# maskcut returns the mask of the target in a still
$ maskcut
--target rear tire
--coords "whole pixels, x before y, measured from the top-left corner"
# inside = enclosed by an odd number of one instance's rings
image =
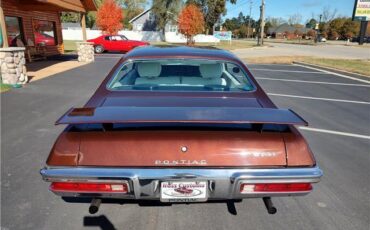
[[[95,46],[94,49],[95,53],[99,53],[99,54],[104,52],[104,50],[103,46],[99,45]]]

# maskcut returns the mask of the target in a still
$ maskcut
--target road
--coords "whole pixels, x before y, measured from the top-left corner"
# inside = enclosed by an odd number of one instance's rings
[[[251,199],[235,204],[235,211],[232,205],[224,203],[185,204],[162,206],[155,203],[133,203],[111,204],[103,203],[99,212],[93,216],[88,213],[88,203],[67,203],[47,190],[48,185],[42,181],[38,171],[43,166],[51,146],[63,127],[53,125],[54,121],[69,108],[73,106],[82,106],[91,95],[104,77],[118,59],[113,55],[98,56],[95,63],[83,66],[27,85],[23,88],[1,94],[1,177],[1,205],[2,229],[35,229],[39,230],[78,229],[185,229],[189,230],[210,229],[283,229],[323,229],[327,230],[348,229],[368,230],[370,226],[370,186],[369,182],[370,170],[370,103],[369,84],[298,66],[286,65],[250,65],[252,72],[277,105],[284,108],[291,108],[304,117],[313,129],[301,131],[308,141],[324,173],[322,180],[310,195],[298,198],[274,198],[273,201],[279,212],[274,215],[268,215],[261,199]]]
[[[260,47],[234,50],[233,52],[237,55],[242,58],[260,57],[283,56],[312,56],[326,58],[355,59],[370,59],[370,46],[363,47],[353,46],[335,45],[331,45],[321,44],[316,46],[308,45],[300,45],[281,43],[270,43],[266,42],[267,46],[268,45],[272,47]]]

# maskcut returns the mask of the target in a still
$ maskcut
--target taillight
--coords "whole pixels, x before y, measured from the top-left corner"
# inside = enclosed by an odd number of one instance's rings
[[[242,183],[240,187],[240,193],[245,194],[249,193],[278,192],[308,192],[312,190],[312,185],[309,183],[264,183],[252,184]]]
[[[90,183],[68,182],[52,182],[50,186],[50,190],[52,191],[59,192],[69,192],[90,193],[108,192],[114,193],[128,193],[128,184],[126,183]]]

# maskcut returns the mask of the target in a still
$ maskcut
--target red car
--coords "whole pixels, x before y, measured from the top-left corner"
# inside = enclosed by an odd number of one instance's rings
[[[150,46],[136,49],[128,53],[117,63],[85,106],[81,108],[71,108],[55,123],[68,125],[57,140],[41,173],[45,181],[51,182],[50,190],[57,195],[64,197],[93,197],[91,209],[95,212],[103,198],[135,199],[159,200],[163,202],[204,202],[209,200],[226,199],[263,198],[268,211],[271,215],[277,211],[269,198],[275,196],[297,196],[309,194],[313,188],[313,184],[319,182],[322,173],[307,143],[294,125],[308,125],[301,117],[291,110],[277,108],[260,86],[243,62],[231,53],[222,50],[185,47],[157,47]]]
[[[50,46],[55,45],[55,38],[47,34],[38,32],[34,32],[35,40],[36,45],[43,44],[47,46]]]
[[[38,46],[41,45],[51,46],[55,45],[55,38],[47,34],[38,32],[35,32],[34,35],[35,41],[34,39],[35,43],[34,45]],[[17,46],[17,39],[21,40],[23,43],[24,41],[20,35],[15,35],[17,36],[8,36],[8,44],[10,44],[10,46]],[[27,44],[30,45],[32,44]]]
[[[146,42],[131,40],[127,39],[124,35],[103,35],[93,39],[89,39],[88,42],[90,42],[94,43],[94,49],[96,53],[101,53],[105,51],[112,51],[127,52],[136,47],[141,46],[150,45],[148,44],[150,43]]]

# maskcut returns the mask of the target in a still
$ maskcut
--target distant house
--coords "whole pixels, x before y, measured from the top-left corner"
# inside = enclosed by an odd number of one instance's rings
[[[155,14],[153,13],[151,8],[146,10],[145,10],[141,13],[133,18],[128,22],[132,24],[132,30],[135,31],[157,31],[157,22]],[[168,23],[165,28],[166,33],[167,32],[177,32],[177,24],[169,23]]]
[[[286,23],[285,23],[276,27],[272,27],[268,29],[267,34],[267,36],[271,36],[273,38],[286,38],[290,39],[294,37],[297,37],[295,34],[297,32],[302,35],[298,35],[298,36],[299,37],[307,33],[310,29],[303,26],[299,28],[292,26]]]

